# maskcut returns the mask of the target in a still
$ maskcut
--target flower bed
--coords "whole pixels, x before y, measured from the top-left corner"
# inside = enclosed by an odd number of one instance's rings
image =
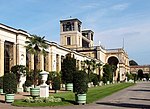
[[[42,103],[55,102],[62,102],[62,99],[61,98],[57,98],[53,96],[51,96],[47,98],[43,97],[36,97],[35,99],[32,97],[26,97],[24,100],[24,102],[31,103]]]

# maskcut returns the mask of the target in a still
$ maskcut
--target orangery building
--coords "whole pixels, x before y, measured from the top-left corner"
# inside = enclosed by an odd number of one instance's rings
[[[46,50],[47,54],[46,56],[40,55],[38,57],[40,61],[38,63],[38,67],[40,70],[51,71],[57,71],[57,72],[61,71],[61,64],[66,54],[70,53],[74,55],[74,59],[75,57],[77,64],[77,66],[80,70],[84,60],[89,60],[93,59],[97,62],[101,62],[104,66],[105,62],[111,65],[115,65],[117,69],[116,70],[114,76],[114,80],[115,80],[119,77],[122,82],[125,78],[125,73],[130,71],[129,64],[129,60],[128,55],[123,48],[115,49],[106,49],[100,45],[96,46],[94,46],[94,32],[91,30],[82,30],[82,22],[78,19],[75,18],[73,19],[60,20],[60,44],[58,44],[54,42],[46,41],[48,43],[48,47]],[[25,46],[26,46],[25,41],[27,41],[29,37],[31,37],[30,33],[20,29],[16,29],[12,27],[2,24],[0,24],[0,76],[2,76],[7,72],[9,72],[12,66],[17,65],[24,65],[28,67],[30,69],[34,69],[34,57],[33,55],[28,53]],[[103,73],[102,69],[100,69],[101,74],[104,74]],[[95,70],[95,74],[96,73],[100,72],[97,70]]]

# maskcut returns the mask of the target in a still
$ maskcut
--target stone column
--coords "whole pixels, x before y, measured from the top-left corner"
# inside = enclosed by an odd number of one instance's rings
[[[76,20],[74,23],[74,30],[77,31],[78,31],[78,22]]]
[[[4,41],[0,40],[0,77],[4,75]]]
[[[52,69],[50,70],[55,71],[56,71],[56,55],[57,54],[53,53],[51,55],[51,65]]]
[[[15,66],[17,63],[16,64],[17,60],[16,62],[17,58],[16,60],[17,55],[16,57],[17,53],[17,48],[15,47],[17,47],[15,43],[13,46],[13,62]]]
[[[61,70],[61,55],[58,55],[58,72],[62,71]]]
[[[40,55],[40,62],[41,60],[40,65],[40,70],[44,70],[44,56],[42,55]]]
[[[79,70],[81,70],[81,62],[80,59],[78,65],[79,63]]]
[[[52,67],[50,66],[52,66],[51,61],[51,55],[52,54],[48,53],[48,71],[52,71]]]

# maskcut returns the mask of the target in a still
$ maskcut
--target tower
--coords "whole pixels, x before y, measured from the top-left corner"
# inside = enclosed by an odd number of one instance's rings
[[[83,30],[82,33],[82,47],[85,48],[89,48],[93,46],[93,38],[94,32],[91,30]]]
[[[68,48],[73,48],[71,49],[75,48],[82,47],[82,37],[81,26],[82,22],[79,20],[75,18],[76,19],[61,20],[60,21],[60,44],[65,47]]]

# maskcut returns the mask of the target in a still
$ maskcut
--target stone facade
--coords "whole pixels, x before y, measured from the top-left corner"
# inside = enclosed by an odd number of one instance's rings
[[[139,70],[142,70],[144,74],[150,74],[150,65],[137,65],[133,66],[130,66],[130,72],[134,74],[137,74]]]

